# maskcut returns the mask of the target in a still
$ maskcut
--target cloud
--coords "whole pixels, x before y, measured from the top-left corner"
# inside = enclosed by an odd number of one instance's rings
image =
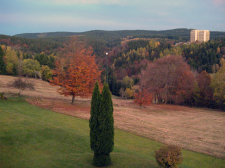
[[[47,3],[59,5],[130,5],[128,4],[138,3],[134,0],[132,1],[126,0],[115,0],[111,1],[105,0],[47,0],[49,1],[43,0],[39,0],[38,3]],[[36,2],[36,0],[26,0],[24,1],[31,2]]]
[[[24,0],[22,1],[28,2],[43,3],[55,5],[112,5],[131,6],[135,5],[139,6],[142,5],[146,5],[150,7],[153,6],[157,5],[164,6],[178,6],[183,5],[187,2],[189,1],[185,0],[183,1],[177,0],[173,0],[166,2],[168,1],[162,0],[155,1],[143,0],[37,0]],[[224,1],[222,0],[221,0],[219,1]]]
[[[225,0],[213,0],[213,3],[218,6],[218,5],[225,4]]]
[[[80,27],[88,29],[102,29],[100,30],[108,29],[115,30],[119,28],[120,29],[138,29],[139,26],[132,23],[125,22],[117,20],[115,21],[104,19],[95,19],[86,17],[74,16],[53,15],[35,15],[15,14],[0,14],[0,19],[1,19],[3,23],[13,24],[16,26],[33,28],[42,30],[43,26],[43,24],[46,29],[52,30],[53,28],[58,30],[62,29],[66,29],[75,30],[80,28]]]

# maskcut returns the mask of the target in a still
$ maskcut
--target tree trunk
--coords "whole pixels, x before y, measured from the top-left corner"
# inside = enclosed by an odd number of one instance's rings
[[[71,104],[74,104],[75,96],[76,95],[72,95],[72,100]]]
[[[168,102],[168,83],[166,83],[166,91],[165,104],[169,103]]]

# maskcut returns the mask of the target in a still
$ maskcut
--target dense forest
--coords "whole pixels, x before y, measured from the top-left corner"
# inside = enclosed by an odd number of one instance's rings
[[[13,36],[0,35],[0,43],[1,47],[0,56],[0,73],[3,74],[18,76],[18,75],[34,77],[38,76],[47,81],[51,79],[53,74],[51,70],[55,68],[55,61],[63,56],[65,49],[73,35],[76,35],[79,40],[84,42],[88,46],[92,46],[94,55],[96,56],[96,62],[102,71],[101,78],[102,82],[106,82],[107,76],[110,89],[114,95],[121,96],[125,98],[134,98],[134,91],[138,89],[133,86],[138,85],[140,88],[143,81],[143,72],[147,70],[151,64],[156,66],[157,61],[172,56],[181,56],[183,60],[194,74],[195,81],[199,80],[197,76],[203,72],[211,75],[210,82],[223,68],[223,60],[225,57],[225,32],[210,32],[211,40],[203,43],[188,43],[191,29],[174,29],[176,30],[154,31],[133,30],[115,31],[100,31],[100,30],[78,33],[63,32],[22,34]],[[196,94],[186,99],[182,98],[183,102],[168,100],[166,102],[183,104],[185,103],[189,105],[213,107],[217,106],[224,107],[223,101],[219,103],[211,98],[205,102],[196,103]],[[160,98],[162,103],[165,99]],[[108,51],[108,55],[104,54]]]
[[[84,32],[59,32],[39,33],[27,33],[14,35],[18,37],[29,38],[38,38],[57,37],[63,37],[76,35],[80,36],[84,36],[87,38],[95,39],[99,39],[108,41],[111,39],[117,38],[115,39],[125,38],[129,36],[141,38],[149,38],[147,37],[156,38],[169,38],[176,39],[183,38],[187,39],[187,42],[189,40],[190,32],[193,29],[180,28],[182,29],[162,30],[157,31],[151,30],[130,30],[110,31],[96,30]],[[224,38],[225,36],[225,32],[211,31],[210,33],[211,39],[220,38]]]

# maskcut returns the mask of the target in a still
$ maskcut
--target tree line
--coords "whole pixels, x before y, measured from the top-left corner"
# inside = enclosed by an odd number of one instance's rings
[[[152,102],[156,103],[175,104],[193,106],[201,107],[216,108],[225,109],[225,100],[224,96],[225,92],[225,60],[222,58],[220,61],[220,67],[218,71],[214,74],[210,74],[205,71],[200,72],[202,73],[195,72],[191,70],[189,65],[185,62],[184,58],[180,56],[169,55],[162,58],[156,60],[155,62],[149,63],[146,69],[142,71],[140,79],[140,86],[139,91],[145,91],[141,94],[151,95]],[[139,97],[135,97],[135,101],[139,101],[138,104],[143,103]]]
[[[52,53],[52,55],[45,55],[44,53],[40,54],[36,54],[35,56],[24,53],[22,51],[13,49],[9,46],[2,45],[1,47],[0,45],[0,63],[1,61],[0,68],[0,74],[4,75],[21,76],[33,77],[40,78],[46,81],[50,80],[51,79],[53,74],[51,69],[55,67],[55,57]]]
[[[126,98],[134,98],[135,89],[132,87],[137,84],[141,85],[143,72],[151,65],[154,65],[157,61],[172,55],[181,56],[187,64],[192,72],[194,72],[194,81],[196,81],[198,74],[202,72],[211,73],[211,78],[212,80],[217,72],[221,71],[222,65],[222,60],[225,54],[225,39],[220,39],[214,40],[204,43],[199,43],[185,44],[176,46],[173,41],[162,39],[136,39],[128,38],[110,49],[109,45],[101,41],[96,42],[93,40],[86,42],[87,46],[93,46],[90,54],[91,56],[96,55],[95,60],[101,72],[100,79],[103,84],[106,80],[106,76],[108,76],[109,86],[112,94]],[[14,75],[18,75],[34,77],[41,76],[45,80],[50,80],[54,75],[52,71],[57,65],[56,60],[65,59],[69,56],[65,54],[72,49],[69,48],[71,41],[66,41],[63,46],[59,48],[57,54],[47,54],[43,52],[36,54],[25,53],[13,47],[2,45],[1,48],[1,59],[3,60],[1,63],[1,74]],[[186,104],[198,106],[207,106],[217,107],[219,103],[212,105],[216,100],[207,99],[212,103],[205,103],[193,101],[198,99],[198,93],[194,96],[192,96],[192,101],[189,99],[185,99]],[[165,97],[172,88],[168,88],[165,94],[157,95],[157,101],[160,102],[173,103],[177,104],[182,99],[175,96],[177,101],[171,100],[169,96]],[[177,85],[182,82],[181,77],[180,81],[172,81]],[[78,41],[83,42],[86,40],[77,38]],[[109,52],[108,58],[105,55],[105,51]],[[106,70],[108,66],[108,75]],[[184,93],[182,88],[180,92]],[[192,74],[187,71],[188,75]],[[170,87],[168,83],[166,87]],[[152,98],[156,98],[152,94]]]
[[[178,46],[174,45],[174,41],[161,41],[157,39],[142,39],[138,40],[131,40],[127,42],[122,43],[118,46],[113,48],[109,52],[108,59],[106,56],[99,60],[100,64],[106,69],[108,63],[109,71],[109,85],[112,93],[116,95],[120,95],[119,92],[122,86],[121,82],[125,76],[129,76],[133,79],[135,84],[139,81],[140,77],[141,70],[145,69],[148,63],[153,62],[159,59],[169,55],[178,55],[182,56],[189,65],[192,70],[200,73],[205,70],[208,73],[215,73],[219,70],[220,66],[220,60],[224,57],[225,43],[225,39],[220,39],[203,43],[198,43],[178,45]],[[106,75],[105,70],[102,74]]]
[[[50,55],[50,54],[54,54],[58,53],[59,49],[63,47],[65,42],[66,41],[70,38],[68,37],[64,37],[58,38],[60,37],[50,38],[32,39],[24,38],[13,36],[0,35],[0,45],[2,45],[11,46],[13,49],[22,51],[24,53],[31,55],[43,53],[43,52]]]

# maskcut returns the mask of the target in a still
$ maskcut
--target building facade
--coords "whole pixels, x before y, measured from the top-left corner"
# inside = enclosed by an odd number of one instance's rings
[[[210,33],[209,30],[192,30],[190,33],[190,42],[194,42],[196,41],[201,42],[205,42],[209,41],[210,37]]]
[[[199,30],[192,30],[190,33],[190,42],[194,42],[198,40],[199,38]]]

